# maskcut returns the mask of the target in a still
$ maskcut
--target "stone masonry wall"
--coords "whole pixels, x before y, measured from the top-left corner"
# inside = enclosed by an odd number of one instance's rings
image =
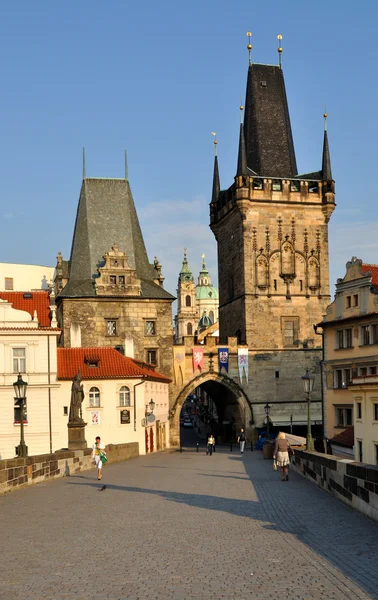
[[[146,299],[134,300],[119,298],[113,300],[109,298],[73,299],[62,299],[59,307],[58,316],[59,325],[64,331],[64,338],[61,343],[65,347],[71,347],[70,330],[72,322],[81,326],[81,347],[109,346],[113,348],[118,345],[125,346],[126,335],[132,335],[134,342],[134,358],[146,362],[146,349],[156,349],[158,354],[157,370],[168,377],[172,377],[172,346],[173,342],[172,329],[172,317],[171,302],[166,300],[152,300]],[[117,336],[108,336],[106,330],[106,319],[117,319]],[[156,336],[145,336],[145,320],[156,320]]]
[[[55,453],[24,458],[17,458],[0,461],[0,494],[13,490],[18,487],[26,485],[33,485],[48,480],[68,476],[94,467],[91,458],[92,449],[86,449],[81,451],[67,451],[63,450]],[[120,461],[139,456],[139,443],[129,443],[125,444],[108,445],[106,449],[108,460],[107,464]]]
[[[295,450],[294,465],[295,470],[340,500],[371,518],[378,521],[378,466],[359,463],[346,459],[340,459],[333,456],[311,452]]]

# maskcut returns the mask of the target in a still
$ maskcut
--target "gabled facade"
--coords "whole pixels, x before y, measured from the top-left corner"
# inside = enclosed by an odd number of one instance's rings
[[[323,330],[325,358],[323,372],[325,407],[325,433],[328,438],[332,438],[349,427],[354,426],[355,441],[354,446],[356,460],[363,462],[373,461],[378,443],[378,422],[374,424],[375,417],[374,406],[375,391],[378,371],[378,266],[364,263],[354,256],[346,265],[345,277],[337,280],[335,300],[327,307],[326,314],[320,324]]]

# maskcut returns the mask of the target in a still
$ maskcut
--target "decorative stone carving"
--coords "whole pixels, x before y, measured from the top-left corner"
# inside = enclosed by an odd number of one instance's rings
[[[141,282],[136,275],[136,270],[129,265],[128,258],[126,254],[119,249],[115,242],[110,251],[106,253],[103,257],[105,264],[98,268],[99,277],[95,280],[96,290],[98,295],[113,296],[141,296]]]

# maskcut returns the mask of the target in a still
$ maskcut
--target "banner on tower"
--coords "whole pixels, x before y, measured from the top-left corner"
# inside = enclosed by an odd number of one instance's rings
[[[204,353],[203,348],[193,348],[193,372],[194,372],[198,369],[201,371],[205,370],[204,369]]]
[[[248,381],[248,348],[238,348],[238,364],[239,376],[241,384],[243,383],[243,372],[247,383]]]
[[[175,347],[174,345],[173,350],[174,364],[174,368],[175,380],[176,384],[184,383],[185,361],[185,350],[183,346]]]
[[[226,347],[222,348],[218,348],[219,368],[219,372],[221,372],[222,368],[223,367],[226,371],[228,374],[229,358],[229,349]]]

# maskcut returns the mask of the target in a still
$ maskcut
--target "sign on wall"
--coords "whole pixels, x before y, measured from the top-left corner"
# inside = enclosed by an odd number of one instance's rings
[[[100,423],[100,411],[90,411],[90,425],[99,425]]]
[[[130,411],[126,410],[121,410],[120,413],[120,423],[123,424],[129,424],[130,422]]]

